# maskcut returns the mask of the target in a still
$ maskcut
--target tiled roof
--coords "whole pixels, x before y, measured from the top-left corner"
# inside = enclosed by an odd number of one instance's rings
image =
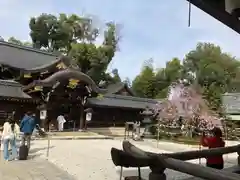
[[[114,94],[120,91],[124,88],[126,88],[133,96],[134,93],[132,91],[125,83],[120,82],[115,84],[110,84],[107,88],[107,93],[105,94]]]
[[[0,80],[0,97],[9,97],[14,98],[27,99],[31,99],[31,97],[22,91],[22,85],[17,82],[9,80]]]
[[[107,107],[118,107],[123,108],[140,109],[145,109],[146,107],[153,108],[158,102],[159,101],[152,99],[142,98],[130,96],[115,95],[113,94],[111,95],[105,95],[101,98],[88,98],[87,106],[88,105],[100,106]]]
[[[2,41],[0,41],[0,64],[8,66],[17,69],[33,72],[45,70],[47,68],[58,63],[62,60],[67,61],[68,57],[61,57],[60,54],[54,54],[28,47],[17,45]]]

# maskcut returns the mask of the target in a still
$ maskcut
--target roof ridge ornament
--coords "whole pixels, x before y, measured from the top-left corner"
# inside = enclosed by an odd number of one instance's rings
[[[98,93],[106,93],[107,91],[107,89],[103,89],[99,88],[93,80],[87,75],[82,72],[67,68],[69,69],[62,70],[55,73],[43,80],[37,80],[32,83],[28,84],[30,85],[25,86],[24,90],[27,90],[35,86],[52,86],[58,82],[59,82],[71,79],[75,79],[81,81],[85,81],[90,86],[92,90]]]

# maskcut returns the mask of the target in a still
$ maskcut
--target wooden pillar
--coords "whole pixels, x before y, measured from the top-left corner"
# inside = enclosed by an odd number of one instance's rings
[[[85,125],[85,121],[84,112],[84,108],[82,104],[80,107],[80,130],[84,129]]]

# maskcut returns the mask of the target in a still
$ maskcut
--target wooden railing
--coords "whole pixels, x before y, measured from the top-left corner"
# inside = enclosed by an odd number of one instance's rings
[[[135,167],[139,168],[144,167],[149,167],[153,171],[149,175],[149,180],[167,180],[166,175],[164,172],[167,168],[201,178],[208,180],[240,180],[240,175],[236,173],[240,173],[240,145],[232,146],[221,148],[216,148],[208,150],[193,151],[173,153],[167,154],[160,154],[148,152],[142,150],[133,145],[127,141],[123,141],[123,150],[119,150],[114,148],[111,149],[111,154],[113,162],[116,166],[127,167]],[[238,154],[238,164],[234,168],[219,170],[187,162],[184,161],[193,159],[204,158],[212,156],[221,155],[235,152],[239,153]],[[139,173],[140,176],[140,170]]]

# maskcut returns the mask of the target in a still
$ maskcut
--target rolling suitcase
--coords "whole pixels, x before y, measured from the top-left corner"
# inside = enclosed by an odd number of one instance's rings
[[[25,145],[21,145],[19,148],[19,160],[27,160],[28,154],[28,147],[24,144]]]

